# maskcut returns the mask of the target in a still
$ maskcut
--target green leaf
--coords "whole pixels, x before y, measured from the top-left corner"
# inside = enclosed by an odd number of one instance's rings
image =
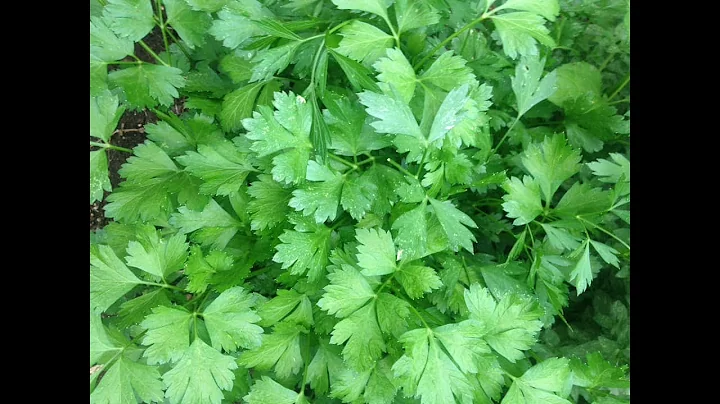
[[[392,4],[392,0],[331,0],[339,9],[364,11],[378,15],[382,17],[386,20],[388,19],[387,12],[387,8]]]
[[[522,162],[527,171],[533,176],[542,191],[543,195],[545,201],[551,201],[553,196],[562,183],[580,170],[580,166],[581,157],[580,152],[567,144],[565,139],[561,134],[556,134],[551,137],[546,137],[542,143],[533,143],[528,145],[522,158]]]
[[[473,254],[473,243],[477,240],[468,227],[477,228],[475,222],[467,215],[455,207],[451,201],[439,201],[433,198],[429,198],[431,204],[443,230],[453,251],[457,251],[461,247]]]
[[[339,269],[327,275],[331,283],[324,288],[325,292],[317,304],[321,309],[340,318],[347,317],[354,312],[365,305],[365,304],[376,295],[364,276],[352,266],[348,265],[342,265]]]
[[[249,404],[295,404],[298,397],[298,393],[292,390],[286,388],[272,379],[266,376],[262,376],[261,379],[256,381],[253,385],[249,394],[242,398]]]
[[[428,293],[443,286],[441,279],[437,275],[435,270],[429,267],[420,265],[403,265],[398,271],[396,277],[410,298],[415,299],[421,298],[424,293]]]
[[[185,236],[179,233],[175,234],[168,238],[160,238],[157,232],[152,232],[149,237],[141,242],[137,241],[130,241],[127,248],[127,254],[126,261],[128,265],[142,270],[159,278],[165,278],[172,273],[183,268],[188,254],[187,251],[189,244],[185,242]]]
[[[185,0],[194,10],[210,12],[214,12],[218,11],[225,5],[230,1],[228,0]]]
[[[145,124],[144,127],[148,139],[152,140],[153,143],[161,148],[168,156],[173,157],[183,154],[184,152],[195,148],[192,138],[188,137],[174,128],[168,123],[164,121],[160,121],[154,124]]]
[[[202,313],[213,348],[227,352],[232,352],[239,348],[251,349],[260,346],[263,328],[255,324],[261,319],[252,308],[255,303],[256,298],[248,293],[241,287],[237,286],[223,291]]]
[[[105,23],[101,18],[90,17],[90,44],[91,66],[93,65],[93,57],[96,58],[96,62],[106,72],[107,68],[104,63],[98,63],[97,60],[108,62],[116,61],[122,59],[128,55],[133,54],[134,50],[133,41],[123,37],[118,37]]]
[[[587,94],[594,94],[598,97],[602,92],[602,79],[600,71],[594,66],[585,62],[575,62],[562,65],[555,69],[557,80],[557,91],[551,95],[547,100],[558,106],[563,106],[566,101],[574,99]]]
[[[143,355],[147,360],[150,365],[172,362],[178,362],[185,355],[190,343],[190,321],[194,321],[193,314],[184,309],[160,306],[153,309],[151,314],[146,317],[139,325],[147,331],[142,341],[143,345],[148,346]]]
[[[351,85],[355,91],[360,91],[364,89],[372,91],[379,92],[380,90],[374,80],[370,78],[371,70],[359,63],[329,48],[328,51],[333,57],[341,68],[350,82]]]
[[[90,97],[90,136],[98,138],[108,143],[116,128],[121,117],[125,110],[124,106],[118,108],[118,97],[108,91],[104,91],[102,94]]]
[[[545,231],[551,245],[556,248],[562,250],[573,250],[581,244],[576,237],[575,237],[567,230],[558,225],[554,225],[553,223],[541,223],[541,225]]]
[[[291,289],[290,290],[278,289],[276,297],[262,304],[258,309],[258,314],[262,319],[257,323],[265,328],[276,324],[281,321],[302,320],[297,322],[307,326],[311,326],[313,321],[311,310],[309,316],[304,316],[302,312],[306,312],[305,307],[310,308],[310,302],[305,294],[301,294]],[[299,312],[300,316],[289,315],[292,311]]]
[[[94,312],[91,308],[90,313],[90,366],[91,366],[99,362],[105,354],[119,351],[123,348],[115,346],[109,338],[101,319],[100,313]]]
[[[190,249],[190,255],[185,268],[185,275],[187,275],[189,281],[185,289],[190,292],[195,293],[204,293],[210,284],[214,274],[219,272],[231,270],[234,262],[233,257],[223,251],[214,250],[210,251],[205,258],[199,245],[193,245]]]
[[[322,223],[328,220],[335,220],[341,195],[344,180],[342,175],[333,171],[326,167],[319,165],[316,161],[310,160],[308,166],[306,179],[313,182],[308,182],[299,189],[293,190],[293,196],[289,201],[288,205],[298,211],[302,211],[305,216],[312,215],[317,223]]]
[[[407,332],[400,337],[399,342],[404,346],[404,355],[391,366],[398,384],[402,388],[406,396],[413,396],[424,403],[435,404],[456,402],[473,403],[474,390],[472,373],[477,372],[475,363],[483,352],[487,352],[487,346],[481,338],[483,330],[478,323],[466,321],[458,324],[448,324],[434,329],[422,328]]]
[[[90,151],[90,204],[103,199],[104,191],[112,192],[112,186],[109,177],[108,162],[105,150],[99,150],[95,151]]]
[[[396,269],[396,255],[393,240],[389,232],[379,229],[358,229],[356,231],[356,238],[359,243],[357,256],[358,264],[362,269],[361,273],[366,276],[372,276],[383,275],[393,273]]]
[[[528,350],[535,344],[537,334],[542,327],[541,318],[543,314],[542,309],[530,298],[512,292],[506,293],[497,303],[492,297],[489,290],[474,282],[465,293],[465,300],[470,314],[470,318],[482,322],[486,331],[484,338],[491,348],[508,360],[513,363],[525,357],[522,351]]]
[[[574,282],[577,289],[577,294],[579,295],[584,292],[591,283],[593,279],[593,274],[590,259],[590,243],[586,241],[583,245],[578,248],[576,252],[579,257],[570,274],[569,282]]]
[[[590,239],[590,243],[604,261],[609,264],[619,269],[619,260],[616,256],[620,253],[617,250],[607,245],[597,241],[591,240]]]
[[[425,254],[428,235],[426,209],[426,203],[425,202],[399,216],[392,224],[392,229],[397,231],[396,241],[399,249],[403,251],[403,255],[408,259],[420,258]]]
[[[200,186],[200,192],[211,195],[221,195],[226,196],[239,190],[244,183],[247,176],[254,169],[248,161],[248,154],[240,150],[230,141],[221,141],[206,145],[198,145],[197,152],[189,151],[183,156],[179,156],[175,159],[185,166],[185,170],[198,177],[204,181]]]
[[[270,48],[259,52],[253,59],[254,65],[250,82],[269,80],[276,74],[285,69],[289,64],[298,48],[304,42],[298,41],[294,41],[274,48]]]
[[[242,127],[243,120],[252,116],[256,98],[265,82],[257,82],[237,89],[227,94],[223,97],[222,106],[219,118],[224,130],[228,132],[232,132],[236,131]]]
[[[334,50],[338,53],[360,62],[366,66],[370,66],[379,58],[385,54],[385,50],[393,45],[393,37],[376,27],[372,25],[359,21],[354,21],[340,29],[340,34],[343,38],[340,42],[339,46]]]
[[[544,76],[541,81],[540,78],[543,72],[543,68],[545,64],[545,59],[539,59],[535,56],[533,57],[523,57],[517,65],[515,71],[515,76],[511,78],[512,88],[517,100],[518,116],[522,116],[535,105],[552,95],[556,90],[556,72],[554,71]]]
[[[258,176],[258,181],[253,182],[248,189],[248,193],[253,199],[249,202],[247,207],[252,219],[251,224],[251,228],[256,231],[274,227],[286,221],[289,210],[288,203],[292,195],[291,190],[284,188],[277,182],[273,181],[271,176],[262,174]]]
[[[434,61],[432,65],[419,76],[418,80],[422,82],[426,82],[438,87],[445,91],[450,91],[465,84],[473,86],[476,81],[472,69],[466,66],[466,61],[461,56],[453,55],[453,51],[448,51],[443,53]]]
[[[361,220],[370,209],[377,198],[378,187],[373,180],[372,175],[363,175],[355,175],[345,179],[343,186],[340,202],[343,209],[349,213],[355,220]]]
[[[395,87],[404,102],[408,105],[413,96],[416,84],[416,79],[414,70],[404,55],[403,52],[396,48],[388,48],[386,51],[387,57],[382,57],[373,64],[373,68],[379,72],[377,79],[380,83],[379,85],[385,94],[390,93],[389,85],[391,85]]]
[[[339,398],[346,402],[357,402],[362,396],[363,402],[382,404],[393,404],[397,389],[393,383],[393,377],[391,369],[391,362],[389,357],[385,357],[376,363],[373,368],[362,372],[357,372],[348,368],[344,368],[332,385],[331,397]]]
[[[439,108],[431,126],[428,140],[429,144],[435,142],[444,138],[446,134],[465,118],[467,112],[460,112],[466,108],[466,104],[470,99],[468,92],[468,85],[464,84],[459,87],[454,89],[448,93]]]
[[[152,2],[145,0],[107,0],[107,3],[103,9],[103,18],[110,28],[122,37],[126,37],[132,41],[137,42],[141,40],[151,31],[154,26]]]
[[[554,209],[554,213],[564,218],[573,220],[577,215],[602,213],[610,208],[612,201],[609,194],[601,189],[592,187],[586,183],[575,182],[565,193]]]
[[[224,8],[217,13],[217,19],[213,20],[212,25],[208,32],[219,41],[221,41],[226,48],[233,49],[237,48],[253,37],[263,35],[264,31],[252,22],[245,13],[233,8]]]
[[[171,225],[177,227],[180,233],[186,234],[196,232],[191,238],[205,246],[211,246],[216,249],[223,249],[231,239],[238,231],[242,227],[242,223],[233,217],[218,204],[214,199],[210,199],[207,205],[200,212],[192,210],[185,206],[179,208],[177,213],[173,214],[169,221]]]
[[[136,66],[114,71],[108,74],[108,79],[112,87],[119,87],[123,89],[129,106],[135,109],[152,108],[158,105],[170,106],[179,95],[177,89],[184,87],[185,81],[179,68],[144,63]]]
[[[167,16],[167,21],[178,34],[188,47],[192,49],[202,46],[206,42],[205,37],[212,24],[212,18],[206,12],[194,11],[185,0],[164,0],[163,3]]]
[[[127,293],[135,286],[144,283],[134,275],[116,255],[114,251],[108,246],[91,244],[90,249],[90,300],[91,308],[97,312],[104,312],[118,299]]]
[[[248,368],[255,368],[261,371],[267,371],[274,367],[275,372],[280,379],[284,379],[298,373],[303,368],[303,361],[300,348],[300,334],[306,332],[305,328],[298,325],[286,323],[277,323],[272,334],[262,334],[262,344],[258,347],[248,351],[243,352],[238,362],[242,365]]]
[[[581,359],[577,357],[570,359],[570,367],[572,371],[573,379],[573,384],[579,386],[591,389],[604,388],[611,388],[622,389],[629,388],[630,384],[629,378],[626,374],[627,366],[616,366],[605,360],[600,352],[593,352],[586,355],[587,364],[584,364]]]
[[[172,304],[168,297],[168,293],[166,289],[161,288],[150,292],[146,293],[135,298],[122,303],[118,312],[120,319],[116,324],[119,328],[128,328],[139,323],[150,313],[152,309],[159,306],[171,306]]]
[[[608,153],[612,161],[600,158],[593,162],[587,164],[595,176],[602,182],[615,184],[619,182],[621,178],[625,181],[630,181],[630,161],[621,154],[617,153]]]
[[[371,301],[370,303],[360,308],[336,324],[332,332],[331,343],[339,345],[345,343],[342,353],[346,363],[355,370],[365,370],[371,368],[375,362],[382,354],[387,349],[379,326],[377,320],[375,307],[377,302]]]
[[[502,404],[537,404],[541,403],[562,404],[569,404],[571,402],[553,393],[561,393],[570,381],[570,371],[569,360],[565,358],[550,358],[542,361],[528,370],[520,377],[515,379],[508,392],[502,401]]]
[[[163,398],[163,384],[160,380],[160,373],[155,367],[135,362],[121,355],[117,361],[105,372],[100,382],[90,396],[90,403],[95,404],[109,404],[113,403],[132,404],[138,402],[138,398],[143,402],[161,402]]]
[[[218,66],[220,71],[228,75],[234,84],[239,84],[249,80],[252,74],[252,63],[246,59],[244,55],[241,55],[239,51],[228,54],[221,58]]]
[[[410,136],[420,140],[425,141],[425,137],[421,131],[415,118],[408,104],[401,100],[401,95],[391,86],[391,95],[387,95],[364,91],[358,95],[361,103],[366,106],[367,113],[379,120],[370,123],[378,133],[399,134]]]
[[[559,4],[557,0],[509,0],[494,10],[497,11],[508,8],[518,10],[532,12],[540,15],[550,21],[554,21],[556,16],[559,14],[560,8]]]
[[[319,346],[313,358],[308,367],[307,374],[307,378],[312,389],[318,394],[326,394],[332,384],[334,388],[337,384],[339,375],[346,370],[339,353],[339,349],[329,344],[327,339],[321,338],[319,341]]]
[[[290,269],[290,273],[294,275],[301,275],[307,273],[311,282],[317,281],[324,273],[330,248],[329,242],[332,231],[323,225],[317,225],[316,227],[307,229],[303,232],[291,230],[285,230],[283,234],[278,237],[281,243],[275,247],[277,251],[272,259],[277,263],[281,263],[283,269]]]
[[[440,21],[440,16],[432,6],[425,1],[409,0],[395,0],[395,6],[396,18],[398,26],[398,34],[417,28],[427,27],[436,24]]]
[[[291,93],[275,92],[274,99],[275,112],[265,106],[259,106],[252,118],[243,120],[243,125],[248,132],[245,137],[254,141],[250,147],[260,158],[281,151],[283,152],[273,157],[273,179],[278,182],[293,183],[297,184],[305,181],[310,153],[313,147],[309,139],[312,123],[312,114],[311,107],[304,98]]]
[[[200,402],[212,404],[220,404],[223,398],[222,390],[228,391],[232,388],[235,375],[232,371],[238,367],[233,357],[222,354],[205,343],[197,337],[175,366],[161,376],[167,388],[165,396],[173,404],[192,404]]]
[[[292,40],[299,40],[303,39],[286,27],[282,22],[269,18],[264,18],[260,19],[253,20],[253,23],[258,26],[268,34],[281,38]]]
[[[538,55],[538,51],[536,45],[537,41],[544,45],[552,48],[556,46],[554,40],[548,35],[549,31],[544,25],[545,19],[539,15],[525,11],[500,14],[496,14],[490,17],[493,20],[503,46],[503,52],[512,59],[516,59],[518,55],[525,56]]]

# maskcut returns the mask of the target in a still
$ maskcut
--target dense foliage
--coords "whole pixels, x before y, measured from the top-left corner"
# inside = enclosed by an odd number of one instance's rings
[[[90,403],[250,403],[625,403],[629,402],[630,165],[629,160],[629,0],[90,0],[90,202],[106,199],[105,213],[113,222],[90,235]],[[160,117],[120,170],[122,184],[111,190],[106,151],[113,148],[113,134],[124,111],[147,110]],[[162,46],[148,46],[150,37]]]

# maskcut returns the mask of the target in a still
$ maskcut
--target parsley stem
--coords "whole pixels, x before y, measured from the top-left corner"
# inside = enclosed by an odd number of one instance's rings
[[[141,282],[141,284],[152,286],[155,286],[169,289],[178,291],[185,292],[185,289],[174,286],[175,285],[157,283],[153,282]]]
[[[583,218],[581,215],[576,215],[577,219],[586,223],[590,225],[594,228],[599,230],[613,238],[620,243],[626,248],[630,251],[630,246],[621,239],[609,231],[600,226],[595,224],[588,220]]]
[[[132,153],[134,152],[130,149],[113,145],[107,143],[103,143],[90,141],[90,146],[94,146],[103,148],[126,152],[128,153]]]
[[[615,55],[615,53],[610,53],[600,66],[599,71],[601,72],[604,70]]]
[[[172,31],[168,30],[167,29],[167,33],[173,41],[178,47],[185,56],[190,60],[192,60],[191,55],[190,57],[190,52],[182,43],[173,33]],[[168,53],[170,53],[169,49],[168,48]]]
[[[630,98],[626,98],[624,99],[615,101],[606,103],[608,106],[611,105],[622,103],[623,103],[627,102],[628,104],[630,102]]]
[[[415,177],[415,175],[411,173],[406,169],[396,162],[390,158],[387,158],[386,161],[392,165],[404,174],[407,175],[411,177]]]
[[[415,314],[420,320],[426,328],[432,331],[432,329],[427,323],[421,315],[415,308],[412,304],[408,304],[408,306]]]
[[[382,16],[382,17],[390,29],[391,32],[394,38],[397,48],[400,49],[400,44],[399,35],[395,30],[392,24],[389,19],[385,16]]]
[[[144,63],[141,61],[131,61],[133,62],[127,61],[114,61],[110,62],[105,62],[106,65],[136,65]]]
[[[358,165],[351,163],[342,158],[339,157],[333,154],[329,154],[328,156],[332,159],[339,162],[344,164],[354,170],[358,168]]]
[[[612,100],[628,83],[630,80],[630,74],[628,73],[625,78],[624,80],[616,90],[609,96],[608,101]]]
[[[423,168],[423,165],[427,156],[429,148],[427,147],[426,147],[419,164],[418,169],[414,177],[417,179],[419,179],[421,173]]]
[[[171,67],[155,53],[142,39],[138,43],[152,56],[160,63],[167,67]]]
[[[490,154],[495,153],[499,148],[505,140],[511,131],[517,123],[519,121],[520,115],[518,115],[518,116],[514,121],[498,143],[491,151]]]
[[[489,17],[490,14],[484,12],[481,16],[467,24],[459,30],[454,33],[434,47],[430,50],[426,56],[413,66],[413,69],[416,71],[430,58],[440,49],[467,30]]]
[[[169,47],[169,43],[167,37],[167,32],[166,25],[163,20],[163,13],[162,0],[156,0],[157,15],[157,19],[159,22],[159,26],[161,30],[163,41],[167,55],[169,64],[172,64],[172,61]]]
[[[329,35],[333,33],[337,30],[350,23],[356,20],[357,19],[349,19],[351,20],[347,20],[337,25],[331,29],[329,30],[327,34]]]

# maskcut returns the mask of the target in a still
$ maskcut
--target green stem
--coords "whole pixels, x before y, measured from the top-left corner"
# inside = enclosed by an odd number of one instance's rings
[[[400,171],[406,175],[410,176],[411,177],[415,177],[415,175],[411,173],[399,164],[390,158],[387,158],[386,161],[392,165]]]
[[[400,49],[400,44],[399,35],[395,30],[393,26],[389,20],[386,16],[382,16],[386,23],[390,29],[393,36],[394,37],[397,48]]]
[[[505,140],[511,131],[520,119],[520,115],[518,115],[518,116],[514,121],[509,128],[505,133],[497,145],[491,150],[490,154],[492,154],[496,152]]]
[[[173,285],[157,283],[153,282],[141,282],[141,284],[152,286],[155,286],[164,288],[178,291],[185,292],[185,289],[177,287]]]
[[[136,65],[144,63],[145,62],[139,61],[135,61],[131,62],[125,61],[115,61],[111,62],[105,62],[106,65]]]
[[[178,47],[185,56],[190,60],[192,60],[191,55],[190,57],[190,52],[182,43],[173,33],[173,32],[168,30],[167,33],[173,41]]]
[[[163,65],[167,67],[171,67],[155,53],[142,39],[138,43],[157,61]]]
[[[423,168],[423,165],[427,156],[429,148],[427,147],[426,147],[419,164],[418,169],[414,177],[417,179],[419,179],[421,173]]]
[[[604,70],[615,55],[615,53],[610,53],[606,59],[604,60],[599,69],[600,73],[601,72]]]
[[[408,304],[408,306],[415,314],[420,320],[427,329],[432,330],[432,329],[427,323],[421,315],[415,308],[412,304]]]
[[[323,37],[327,34],[324,33],[322,34],[315,35],[307,38],[300,39],[300,42],[305,42],[322,37]]]
[[[304,369],[303,374],[302,385],[301,390],[299,394],[304,396],[304,393],[306,385],[308,381],[307,379],[308,377],[308,370],[310,361],[308,356],[308,358],[305,358],[304,363]],[[305,337],[306,341],[306,347],[305,351],[308,355],[309,357],[310,351],[310,334]]]
[[[376,293],[376,295],[380,294],[384,288],[388,286],[391,281],[394,277],[397,272],[396,270],[390,277],[388,277],[378,289]],[[400,270],[399,268],[398,271]]]
[[[602,227],[591,222],[585,219],[580,215],[576,215],[576,218],[592,226],[593,228],[597,229],[611,237],[620,243],[626,248],[630,251],[630,246],[621,239],[607,230]]]
[[[630,102],[630,98],[626,98],[624,99],[615,101],[607,103],[608,106],[611,105],[623,103],[627,102],[628,103]]]
[[[358,165],[352,163],[347,161],[344,159],[337,156],[333,154],[328,154],[328,155],[330,158],[343,164],[354,170],[358,168]]]
[[[488,18],[490,14],[486,12],[476,19],[467,24],[459,30],[454,33],[447,38],[431,49],[429,53],[417,63],[412,67],[416,71],[423,66],[426,61],[430,58],[440,49],[457,37],[463,33],[477,24]]]
[[[94,146],[103,148],[126,152],[131,154],[134,152],[130,149],[113,145],[105,143],[96,142],[90,141],[90,146]]]
[[[618,88],[609,96],[608,101],[612,100],[628,83],[630,80],[630,74],[628,73],[625,78],[624,80]]]
[[[354,19],[349,19],[351,20],[347,20],[337,25],[328,31],[328,35],[332,34],[333,33],[337,30],[350,23],[356,20]]]
[[[168,62],[172,65],[172,61],[169,47],[169,43],[167,37],[166,26],[163,19],[162,4],[162,0],[156,0],[157,16],[158,21],[159,19],[159,24],[161,31],[165,48],[168,55]]]

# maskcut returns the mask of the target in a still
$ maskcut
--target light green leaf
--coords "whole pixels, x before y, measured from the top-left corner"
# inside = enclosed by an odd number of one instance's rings
[[[261,319],[258,324],[264,327],[268,327],[276,324],[281,321],[291,321],[300,320],[295,322],[311,327],[313,321],[311,309],[308,316],[303,315],[307,308],[310,308],[310,302],[305,294],[301,294],[291,289],[290,290],[278,289],[276,297],[264,303],[259,307],[257,312]],[[288,315],[294,311],[300,315]]]
[[[139,325],[148,331],[141,342],[148,347],[142,355],[147,358],[147,363],[151,365],[172,362],[176,362],[184,356],[190,343],[190,321],[193,320],[193,314],[182,308],[175,308],[160,306],[153,309],[151,314],[146,317]]]
[[[135,286],[144,283],[134,275],[116,255],[114,251],[108,246],[91,244],[90,249],[90,300],[91,308],[97,312],[104,312],[118,299],[127,293]]]
[[[103,199],[104,191],[113,191],[109,177],[108,162],[105,150],[97,150],[95,151],[90,151],[90,204]]]
[[[609,156],[611,157],[612,161],[600,158],[593,162],[586,164],[598,178],[601,182],[617,184],[622,177],[624,181],[630,181],[630,161],[621,154],[617,153],[610,153]]]
[[[569,404],[571,402],[553,393],[559,393],[565,390],[568,383],[570,383],[570,371],[569,360],[565,358],[548,358],[539,363],[528,370],[520,377],[515,379],[504,399],[502,400],[502,404],[538,404],[542,403],[557,404]]]
[[[556,72],[551,72],[541,79],[540,78],[543,72],[543,68],[545,64],[545,59],[538,59],[536,55],[532,57],[523,57],[517,65],[515,71],[515,76],[511,78],[512,88],[517,100],[518,116],[522,116],[535,105],[552,95],[556,90]]]
[[[273,257],[273,261],[281,263],[283,269],[289,268],[291,274],[298,275],[307,274],[311,282],[318,280],[323,274],[326,265],[330,247],[329,242],[330,242],[331,230],[323,225],[319,225],[308,232],[300,232],[292,230],[285,230],[283,234],[278,237],[281,243],[275,247],[277,251]]]
[[[123,37],[118,37],[105,23],[101,18],[94,17],[90,19],[90,44],[91,66],[93,62],[93,57],[101,61],[110,62],[122,59],[128,55],[133,54],[134,50],[133,41]],[[103,62],[102,67],[106,70],[107,68]]]
[[[543,326],[540,320],[544,313],[537,303],[530,298],[513,292],[507,292],[497,303],[488,290],[477,283],[473,283],[465,293],[465,300],[470,314],[470,318],[482,322],[485,329],[484,339],[492,349],[513,363],[525,357],[522,351],[528,350],[535,344],[537,334]]]
[[[306,331],[304,327],[293,324],[281,322],[275,326],[273,333],[262,335],[262,344],[258,347],[248,351],[243,352],[239,360],[240,364],[248,368],[254,367],[262,371],[267,371],[274,367],[276,374],[280,379],[284,379],[298,373],[303,368],[303,361],[300,348],[300,334]]]
[[[141,40],[151,31],[154,26],[152,2],[145,0],[107,0],[107,3],[103,9],[103,18],[110,28],[122,37],[126,37],[132,41],[137,42]]]
[[[335,220],[343,186],[344,179],[342,175],[318,164],[315,160],[310,160],[308,166],[306,179],[313,182],[307,182],[300,188],[292,192],[293,196],[287,204],[297,211],[302,211],[305,216],[312,215],[317,223],[323,223],[328,220]]]
[[[292,195],[291,190],[282,187],[279,183],[274,181],[271,176],[262,174],[257,176],[259,180],[252,183],[248,190],[248,194],[253,198],[248,204],[247,208],[252,218],[251,225],[252,230],[263,230],[267,228],[272,228],[286,221],[289,210],[288,203]]]
[[[227,4],[230,0],[185,0],[194,10],[210,12],[215,12],[220,10],[223,6]]]
[[[358,94],[361,103],[366,106],[367,113],[379,120],[370,123],[378,133],[397,134],[401,134],[413,137],[419,140],[425,141],[425,137],[421,131],[415,118],[408,104],[403,101],[400,94],[391,86],[391,95],[378,94],[366,91]]]
[[[294,41],[274,48],[270,48],[259,52],[253,59],[254,65],[250,82],[269,80],[276,74],[285,69],[289,64],[298,48],[304,42],[298,41]]]
[[[527,170],[534,178],[538,184],[543,194],[544,201],[551,201],[553,196],[562,183],[580,170],[581,155],[579,151],[573,148],[567,144],[565,138],[560,134],[555,134],[551,137],[546,137],[542,143],[533,143],[528,145],[522,158],[522,163]]]
[[[392,224],[392,229],[397,231],[396,241],[399,249],[403,251],[403,256],[409,259],[421,258],[425,254],[428,235],[426,211],[426,203],[425,202],[399,216]]]
[[[432,65],[419,76],[418,80],[429,83],[446,91],[450,91],[465,84],[472,86],[476,83],[475,77],[472,71],[466,64],[467,63],[461,56],[453,55],[453,51],[448,51],[443,53],[434,61]]]
[[[438,23],[441,17],[432,6],[423,0],[395,0],[395,10],[398,27],[398,34],[417,28],[427,27]]]
[[[453,251],[457,251],[461,247],[473,254],[473,243],[477,240],[468,227],[477,228],[475,222],[466,214],[454,206],[451,201],[441,201],[431,198],[429,198],[431,204],[443,230],[448,239],[450,247]]]
[[[243,400],[250,404],[295,404],[298,397],[298,393],[283,386],[267,376],[262,376],[261,379],[256,381],[253,385],[248,395],[244,396]]]
[[[397,338],[402,334],[408,330],[408,324],[406,320],[410,313],[410,305],[406,300],[384,292],[377,295],[376,311],[378,324],[381,330],[384,334],[391,335]]]
[[[431,126],[428,141],[430,143],[443,139],[447,133],[451,130],[460,122],[465,119],[466,111],[460,112],[467,107],[466,103],[470,100],[468,93],[468,85],[464,84],[459,87],[454,89],[448,93],[439,108]]]
[[[167,238],[160,238],[157,232],[151,232],[148,237],[144,237],[139,241],[130,241],[127,248],[127,254],[126,261],[128,265],[142,270],[159,278],[165,278],[172,273],[183,268],[188,254],[187,250],[189,245],[185,240],[184,234],[177,233]]]
[[[167,21],[178,34],[183,41],[192,49],[202,46],[205,42],[205,36],[210,28],[212,23],[212,18],[206,12],[194,11],[185,0],[163,0],[163,4],[166,10],[167,17]]]
[[[435,289],[440,288],[443,284],[435,270],[429,267],[420,265],[404,265],[398,271],[396,278],[403,287],[410,298],[415,299],[421,298],[424,293],[428,293]]]
[[[362,229],[358,228],[356,231],[356,238],[359,243],[357,256],[358,264],[362,269],[362,274],[366,276],[373,276],[389,274],[395,271],[396,267],[396,255],[393,240],[389,232],[379,229]]]
[[[173,404],[193,404],[201,402],[211,404],[220,404],[223,398],[222,390],[231,391],[235,376],[233,372],[238,366],[232,356],[224,355],[206,344],[200,338],[196,338],[175,366],[161,376],[167,388],[165,396]]]
[[[386,20],[388,19],[387,12],[387,8],[392,4],[392,0],[331,0],[339,9],[350,10],[356,10],[369,12],[381,16]]]
[[[249,173],[254,170],[248,159],[248,154],[241,151],[230,141],[225,140],[220,142],[214,142],[209,145],[198,145],[197,152],[189,151],[183,156],[179,156],[175,159],[185,166],[185,170],[198,177],[204,181],[200,186],[200,192],[205,194],[226,196],[240,189]]]
[[[617,250],[603,243],[594,240],[590,240],[590,243],[604,261],[609,264],[619,269],[619,260],[617,256],[619,253]]]
[[[252,308],[255,303],[256,298],[239,286],[224,290],[202,313],[213,347],[218,350],[222,349],[226,352],[232,352],[240,348],[249,349],[258,347],[261,342],[262,327],[254,324],[261,320]]]
[[[590,243],[586,241],[583,246],[580,246],[576,252],[579,257],[570,274],[569,282],[574,282],[577,289],[577,294],[579,295],[585,291],[590,285],[593,279],[593,274],[590,259]]]
[[[342,399],[345,403],[356,402],[363,402],[377,404],[393,404],[397,389],[393,382],[393,377],[391,369],[391,361],[389,357],[385,357],[377,362],[373,368],[360,372],[347,368],[343,369],[332,385],[331,397]]]
[[[557,91],[547,99],[555,105],[562,106],[567,100],[571,100],[587,94],[594,94],[599,97],[602,93],[602,79],[600,71],[594,66],[585,62],[575,62],[562,65],[555,69],[557,80]]]
[[[494,9],[496,12],[503,9],[512,9],[531,12],[538,14],[550,21],[554,21],[560,10],[558,0],[509,0]]]
[[[346,178],[343,187],[340,202],[343,209],[349,213],[355,220],[360,220],[365,216],[366,212],[370,211],[374,202],[378,199],[378,186],[372,181],[373,176],[364,174],[362,175],[356,175]]]
[[[349,24],[341,28],[339,32],[343,37],[339,45],[335,50],[338,53],[360,62],[366,66],[370,66],[380,57],[385,54],[385,49],[391,47],[393,42],[393,37],[376,27],[372,25],[359,21],[354,21]]]
[[[98,138],[108,142],[125,110],[124,106],[118,108],[118,97],[108,91],[105,91],[99,95],[90,97],[90,136]]]
[[[270,18],[253,19],[253,23],[259,27],[268,34],[270,35],[295,41],[303,39],[289,29],[281,22],[277,20]]]
[[[377,320],[375,308],[377,302],[371,301],[370,303],[360,308],[336,324],[332,332],[331,343],[339,345],[345,343],[342,353],[347,365],[356,370],[365,370],[371,368],[386,349],[385,343],[380,329]]]
[[[249,39],[256,36],[263,35],[264,31],[254,24],[248,16],[238,10],[230,8],[224,8],[217,13],[218,18],[213,21],[211,26],[208,32],[217,40],[222,42],[224,46],[230,49],[234,49],[245,43]]]
[[[227,94],[223,97],[222,106],[219,118],[224,130],[229,132],[233,132],[241,128],[243,120],[251,116],[255,105],[255,101],[260,90],[265,83],[259,82],[244,86]]]
[[[239,84],[249,80],[252,74],[252,63],[244,57],[244,52],[236,51],[237,52],[230,53],[221,58],[218,66],[220,71],[221,71],[229,76],[233,83]]]
[[[317,304],[321,309],[340,318],[346,317],[365,305],[367,301],[376,296],[373,290],[363,275],[352,266],[348,265],[343,265],[334,272],[327,275],[331,283],[324,288],[325,292]]]
[[[108,369],[95,389],[90,396],[90,404],[112,404],[116,403],[127,404],[133,404],[138,402],[138,398],[143,402],[161,402],[163,398],[163,384],[160,380],[160,373],[155,367],[135,362],[121,355],[117,361]]]
[[[572,250],[578,247],[580,243],[577,238],[565,229],[560,226],[557,226],[552,223],[541,223],[541,225],[545,231],[549,241],[552,246],[561,250]]]
[[[90,312],[90,366],[96,364],[106,353],[120,351],[123,349],[114,345],[108,337],[105,327],[103,324],[99,313],[95,312],[91,309]]]
[[[408,105],[414,94],[416,83],[416,79],[414,70],[402,52],[396,48],[388,48],[386,52],[388,57],[382,57],[373,64],[373,68],[379,72],[377,79],[380,82],[379,87],[388,95],[391,91],[388,86],[393,85],[400,95],[402,100]]]
[[[145,63],[135,66],[113,71],[108,74],[109,83],[114,87],[122,88],[127,98],[128,105],[133,109],[152,108],[158,105],[170,106],[179,95],[177,89],[184,87],[185,81],[179,68]]]
[[[169,299],[167,290],[163,288],[159,288],[154,290],[122,303],[118,312],[120,319],[115,324],[120,328],[128,328],[140,323],[150,313],[152,309],[159,306],[171,306],[172,304]]]
[[[536,40],[542,44],[552,48],[556,46],[555,42],[549,35],[549,31],[544,25],[545,19],[539,15],[532,13],[524,11],[501,14],[496,14],[490,17],[494,23],[503,45],[504,53],[513,59],[517,58],[518,54],[522,56],[538,56],[538,51],[536,45]]]
[[[210,246],[221,251],[242,226],[242,223],[232,216],[219,205],[214,199],[210,199],[206,206],[200,212],[192,210],[184,206],[179,208],[177,213],[173,214],[169,221],[171,225],[177,227],[180,233],[186,234],[196,232],[190,239],[196,240],[205,246]]]
[[[558,215],[564,218],[574,220],[576,215],[589,214],[597,214],[611,208],[612,201],[608,192],[596,187],[592,187],[587,183],[576,182],[566,192],[560,200],[553,211]]]
[[[331,48],[327,50],[334,58],[345,74],[354,90],[355,91],[360,91],[364,89],[376,92],[380,92],[379,88],[373,79],[370,78],[372,73],[370,69],[352,59],[345,56],[337,52]]]

